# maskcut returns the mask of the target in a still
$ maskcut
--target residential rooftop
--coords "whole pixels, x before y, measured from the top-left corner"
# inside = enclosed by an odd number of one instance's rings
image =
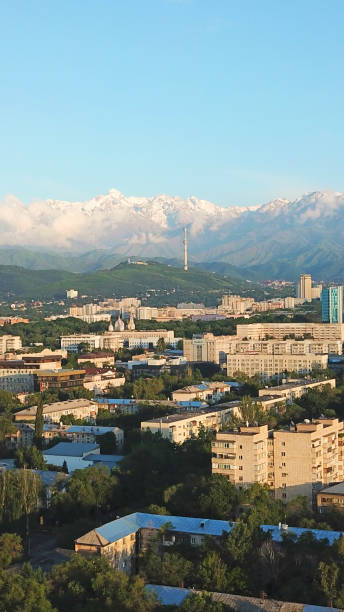
[[[99,445],[95,443],[80,443],[64,442],[60,442],[51,448],[43,451],[44,456],[55,456],[78,457],[83,457],[86,453],[90,453],[99,449]]]
[[[90,405],[93,403],[92,400],[84,399],[76,399],[63,401],[59,402],[55,402],[51,404],[43,404],[43,413],[48,414],[53,412],[64,411],[70,409],[75,409],[85,407]],[[37,406],[32,406],[15,413],[15,415],[30,416],[36,416]]]
[[[318,490],[318,494],[324,494],[322,493],[329,494],[335,494],[344,495],[344,482],[341,482],[334,485],[328,487],[319,491]]]

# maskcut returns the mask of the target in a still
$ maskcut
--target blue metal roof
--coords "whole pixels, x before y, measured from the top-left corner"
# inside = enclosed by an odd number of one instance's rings
[[[188,401],[182,400],[184,401],[178,401],[176,402],[178,406],[185,407],[194,407],[196,408],[201,407],[205,405],[209,405],[205,402],[201,401]]]
[[[113,427],[99,426],[93,426],[89,425],[91,426],[71,426],[67,429],[67,433],[87,433],[97,435],[103,435],[110,432],[113,432],[113,430],[118,428]]]
[[[172,523],[170,530],[174,531],[199,535],[205,535],[220,536],[224,531],[228,532],[230,529],[230,524],[226,521],[208,519],[184,517],[177,516],[159,515],[144,513],[135,513],[108,523],[96,529],[97,532],[110,542],[114,542],[136,531],[141,528],[147,528],[158,529],[167,523]],[[205,525],[202,528],[201,524]]]
[[[82,457],[86,453],[97,450],[99,447],[99,445],[92,443],[86,443],[60,442],[53,447],[49,449],[43,451],[43,456],[51,456]]]
[[[147,528],[158,529],[167,523],[171,523],[170,531],[174,531],[199,535],[220,536],[225,532],[229,533],[235,524],[226,521],[202,518],[150,514],[137,512],[110,522],[96,529],[97,532],[110,542],[114,542],[137,531],[141,528]],[[270,531],[273,541],[283,541],[283,533],[294,534],[298,537],[304,533],[311,532],[317,540],[327,539],[331,544],[342,535],[342,532],[290,527],[286,530],[280,530],[279,526],[269,525],[261,525],[262,530],[266,533]]]
[[[279,542],[283,541],[283,534],[294,535],[298,538],[305,533],[312,533],[315,538],[319,541],[325,539],[327,539],[331,545],[336,540],[343,534],[342,532],[313,529],[302,528],[294,527],[290,527],[286,530],[280,530],[278,526],[270,525],[261,525],[261,529],[265,532],[270,532],[273,540]]]
[[[199,384],[194,386],[196,387],[200,390],[205,390],[209,389],[209,385],[207,384]]]
[[[159,601],[164,605],[173,605],[178,606],[182,604],[184,600],[191,592],[189,589],[187,589],[176,587],[158,585],[150,584],[146,584],[145,587],[149,593],[153,592],[156,596]]]

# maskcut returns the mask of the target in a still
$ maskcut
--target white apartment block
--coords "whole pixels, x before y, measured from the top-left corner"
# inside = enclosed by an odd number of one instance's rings
[[[22,343],[21,338],[20,336],[6,335],[0,335],[0,354],[5,354],[3,353],[19,350],[22,348]]]
[[[141,422],[141,431],[149,431],[154,434],[158,433],[163,437],[168,439],[172,442],[179,443],[183,443],[187,438],[197,437],[201,427],[211,430],[216,431],[225,423],[226,417],[232,413],[232,408],[227,406],[220,409],[203,412],[195,413],[174,414],[164,417]]]
[[[33,369],[7,368],[0,368],[0,390],[7,391],[13,393],[22,393],[20,392],[30,393],[34,391],[34,372],[38,371]]]
[[[240,372],[250,377],[257,375],[268,378],[281,373],[290,372],[295,372],[301,374],[306,374],[318,369],[326,369],[328,364],[328,354],[312,355],[314,354],[298,355],[289,354],[281,355],[271,355],[260,353],[247,353],[245,354],[227,354],[227,375],[232,377],[235,373]]]
[[[316,323],[255,323],[253,324],[241,324],[237,325],[237,337],[240,339],[246,339],[263,340],[270,337],[275,339],[282,340],[289,336],[302,337],[308,335],[315,340],[326,341],[334,341],[338,340],[344,342],[344,324]]]

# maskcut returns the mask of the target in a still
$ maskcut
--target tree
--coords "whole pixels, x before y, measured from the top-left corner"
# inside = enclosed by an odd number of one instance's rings
[[[158,339],[156,346],[156,352],[159,354],[163,353],[166,349],[166,344],[164,338],[163,339],[162,337]]]
[[[256,422],[260,422],[262,418],[262,414],[261,405],[258,403],[253,401],[250,396],[243,396],[242,400],[239,407],[243,421],[244,421],[251,425]]]
[[[338,590],[338,586],[339,568],[337,564],[333,562],[327,562],[321,561],[318,566],[318,574],[320,582],[321,587],[327,599],[327,603],[332,609],[333,603],[336,598]]]
[[[108,432],[103,435],[97,436],[96,437],[96,441],[98,445],[99,443],[100,449],[100,453],[105,454],[116,454],[116,437],[114,433],[112,432]]]
[[[41,452],[37,447],[33,445],[34,446],[27,446],[22,449],[18,449],[15,454],[15,466],[21,468],[26,467],[30,469],[35,469],[46,470],[46,462]]]
[[[69,472],[67,462],[68,461],[64,460],[62,466],[62,471],[66,474],[70,473]]]
[[[221,559],[218,553],[213,551],[207,553],[200,563],[197,575],[197,580],[201,588],[208,591],[222,592],[226,591],[227,581],[227,566]]]
[[[43,431],[44,427],[43,406],[43,401],[41,397],[40,398],[37,405],[37,406],[35,422],[35,431],[34,440],[37,447],[41,449],[43,446]]]
[[[60,612],[68,612],[72,609],[76,612],[120,611],[127,612],[149,612],[155,609],[155,597],[146,591],[143,579],[138,576],[129,577],[122,572],[115,571],[104,557],[94,557],[90,559],[74,554],[70,561],[54,567],[51,573],[51,599],[53,603]]]
[[[7,568],[9,565],[20,558],[23,550],[22,542],[21,537],[16,534],[12,533],[3,533],[0,537],[0,568],[3,569]]]
[[[29,564],[25,564],[19,573],[11,573],[4,571],[0,571],[0,609],[9,612],[56,612],[48,598],[48,593],[49,587],[48,582],[41,570],[34,571]]]
[[[205,593],[203,594],[195,593],[191,593],[182,603],[179,608],[183,612],[221,612],[230,611],[229,607],[224,605],[220,602],[215,601],[210,594]]]

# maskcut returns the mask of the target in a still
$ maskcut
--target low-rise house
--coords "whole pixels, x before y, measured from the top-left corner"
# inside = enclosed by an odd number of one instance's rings
[[[208,430],[217,431],[225,423],[226,419],[232,412],[232,408],[219,406],[216,409],[193,413],[175,414],[141,422],[141,431],[149,431],[154,434],[157,433],[173,442],[182,443],[187,439],[191,437],[197,437],[202,427]]]
[[[267,394],[286,398],[286,402],[291,402],[295,399],[299,398],[310,390],[318,390],[320,391],[326,387],[333,389],[336,387],[336,378],[324,378],[322,379],[306,379],[294,380],[278,385],[259,390],[259,396],[263,396]]]
[[[325,513],[330,510],[334,508],[344,511],[344,482],[340,482],[340,483],[327,487],[323,489],[317,493],[317,508],[320,513]]]
[[[92,391],[97,395],[102,395],[104,391],[112,387],[118,387],[124,385],[126,381],[125,377],[122,375],[117,375],[115,369],[105,368],[94,368],[92,369],[88,368],[84,371],[86,372],[83,384],[84,387]]]
[[[152,540],[156,539],[159,530],[163,530],[161,537],[161,547],[169,547],[179,543],[187,542],[194,546],[200,546],[204,541],[206,537],[219,538],[225,533],[229,533],[235,524],[227,521],[201,518],[161,515],[136,512],[98,527],[75,540],[75,551],[88,555],[92,554],[103,556],[117,569],[130,574],[135,572],[137,555],[145,551]],[[271,533],[272,541],[281,542],[285,533],[293,534],[296,538],[309,531],[318,541],[327,538],[331,544],[341,536],[341,532],[299,528],[289,528],[287,524],[278,526],[270,525],[261,525],[262,531]]]
[[[107,365],[114,365],[114,353],[104,352],[98,352],[96,353],[91,353],[79,355],[77,358],[78,365],[83,365],[88,362],[93,364],[97,367],[103,367]]]
[[[215,402],[222,398],[226,394],[230,393],[231,386],[230,383],[224,382],[202,382],[201,384],[191,385],[177,390],[172,393],[172,399],[176,401],[185,401],[197,399],[200,400],[206,400],[210,402]]]
[[[45,422],[50,423],[59,423],[63,415],[73,415],[76,419],[95,418],[98,411],[98,404],[88,399],[75,399],[59,402],[55,402],[51,404],[44,404],[43,409],[43,417]],[[25,421],[34,422],[37,410],[37,406],[33,406],[15,413],[14,417],[16,422],[23,422]]]
[[[83,469],[86,467],[93,465],[93,461],[87,459],[90,454],[100,454],[99,445],[95,444],[87,443],[82,444],[78,443],[60,442],[51,448],[43,451],[43,457],[48,464],[62,467],[65,461],[68,468],[68,472],[71,473],[77,469]]]
[[[95,443],[98,436],[102,436],[108,433],[113,433],[116,439],[116,445],[119,449],[123,446],[124,440],[124,434],[123,430],[117,427],[110,427],[93,425],[87,426],[78,426],[74,425],[66,428],[66,437],[70,439],[76,443]]]

